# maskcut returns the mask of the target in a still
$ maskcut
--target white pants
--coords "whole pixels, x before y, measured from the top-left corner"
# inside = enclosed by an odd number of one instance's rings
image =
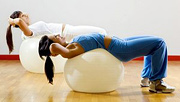
[[[95,33],[99,33],[105,35],[107,35],[106,31],[102,28],[91,26],[74,26],[67,24],[66,24],[65,28],[62,34],[63,37],[65,37],[67,42],[70,42],[72,38],[78,35],[84,34]]]

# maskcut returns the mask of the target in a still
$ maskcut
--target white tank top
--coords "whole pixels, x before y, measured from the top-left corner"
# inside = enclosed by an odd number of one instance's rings
[[[50,23],[46,23],[42,21],[39,21],[35,23],[29,26],[28,26],[31,31],[32,31],[33,35],[31,36],[30,37],[39,36],[37,35],[52,34],[58,34],[62,35],[62,25],[64,24]],[[28,37],[30,36],[25,36],[25,35],[22,31],[22,38],[23,40],[27,38],[30,38]]]

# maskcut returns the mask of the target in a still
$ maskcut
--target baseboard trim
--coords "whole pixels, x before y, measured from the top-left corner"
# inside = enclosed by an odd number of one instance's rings
[[[0,60],[19,60],[19,55],[0,55]]]
[[[168,61],[180,61],[180,55],[169,55],[168,57]],[[140,58],[133,59],[139,61],[141,60],[144,60],[144,57],[140,57]]]
[[[19,60],[19,55],[0,55],[0,60]],[[180,55],[169,55],[168,58],[169,61],[180,61]],[[135,61],[139,61],[143,60],[143,57],[138,58],[134,59]]]

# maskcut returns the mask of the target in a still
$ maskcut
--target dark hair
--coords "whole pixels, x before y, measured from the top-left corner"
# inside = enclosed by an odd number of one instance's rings
[[[13,46],[14,48],[13,44],[12,35],[11,26],[10,24],[7,29],[6,35],[6,39],[9,50],[9,55],[13,50],[14,49]],[[10,18],[15,19],[15,18],[19,18],[19,17],[22,12],[20,11],[16,11],[12,13],[10,17]],[[19,26],[17,25],[14,26],[17,28],[19,28]]]
[[[49,37],[45,35],[45,36],[42,37],[39,42],[39,48],[38,53],[39,51],[39,57],[40,55],[41,59],[45,59],[41,56],[47,56],[45,63],[45,72],[46,76],[49,81],[49,83],[53,84],[54,70],[53,66],[54,68],[54,66],[52,61],[50,57],[50,53],[51,55],[50,51],[49,46],[50,48],[50,45],[54,42],[48,38]]]

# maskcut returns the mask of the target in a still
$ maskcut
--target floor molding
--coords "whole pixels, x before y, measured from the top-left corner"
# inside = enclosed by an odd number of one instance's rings
[[[19,55],[0,55],[0,60],[19,60]]]
[[[19,55],[0,55],[0,60],[19,60]],[[180,55],[169,55],[168,58],[169,61],[180,61]],[[134,60],[139,61],[143,60],[143,57],[138,58],[134,59]]]

